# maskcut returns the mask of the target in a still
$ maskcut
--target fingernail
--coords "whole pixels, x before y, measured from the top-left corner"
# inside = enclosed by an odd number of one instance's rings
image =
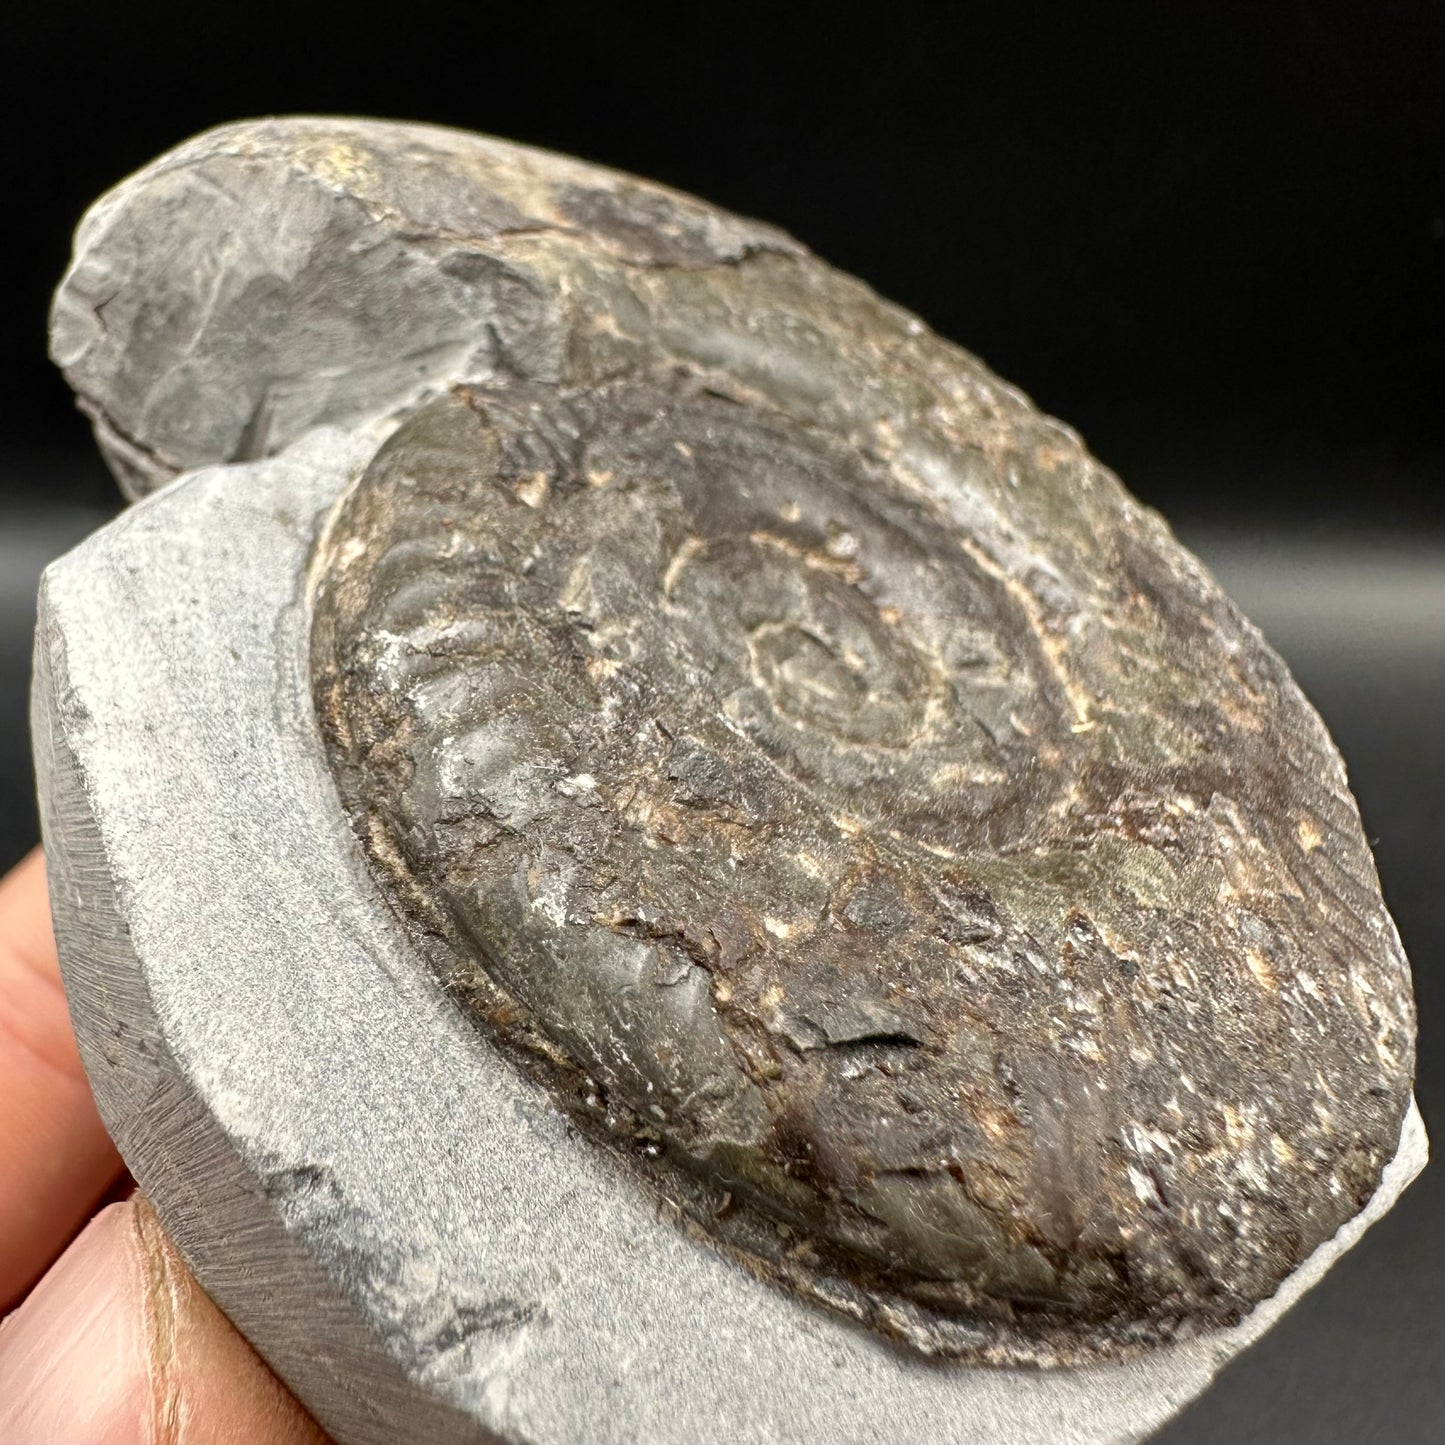
[[[144,1264],[132,1203],[119,1203],[103,1209],[77,1237],[26,1300],[0,1326],[0,1440],[9,1445],[153,1445],[154,1404],[147,1348]]]
[[[234,1445],[241,1441],[264,1441],[268,1445],[329,1445],[320,1429],[264,1365],[257,1354],[200,1288],[163,1232],[149,1203],[139,1194],[134,1199],[136,1230],[150,1279],[148,1345],[156,1413],[174,1433],[164,1437],[172,1445]]]

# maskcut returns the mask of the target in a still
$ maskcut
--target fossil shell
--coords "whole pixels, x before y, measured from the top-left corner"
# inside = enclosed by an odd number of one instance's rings
[[[198,441],[62,303],[57,328],[102,437],[138,492],[203,456],[275,451],[310,425],[404,407],[405,416],[336,513],[316,569],[316,707],[343,801],[404,927],[480,1027],[702,1234],[769,1278],[926,1349],[980,1360],[1057,1362],[1110,1354],[1237,1320],[1364,1205],[1397,1145],[1413,1069],[1410,981],[1337,753],[1283,665],[1192,556],[1057,424],[971,357],[780,234],[641,181],[478,138],[350,123],[243,131],[232,164],[276,171],[310,251],[272,289],[281,342],[236,319],[230,353],[196,344],[250,292],[218,285],[212,313],[175,328],[176,365],[205,404]],[[369,315],[354,384],[321,386],[335,336],[315,318]],[[246,347],[309,357],[306,366],[234,366]]]

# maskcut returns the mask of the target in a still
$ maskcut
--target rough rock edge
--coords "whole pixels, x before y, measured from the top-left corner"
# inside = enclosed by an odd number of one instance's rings
[[[425,398],[488,373],[487,359],[476,350],[491,323],[487,298],[443,275],[446,262],[482,238],[579,229],[561,210],[569,185],[596,197],[626,195],[681,208],[699,218],[713,256],[633,254],[636,265],[728,265],[762,252],[801,257],[807,250],[775,227],[733,216],[670,188],[539,149],[436,126],[316,117],[234,122],[202,133],[123,180],[93,204],[77,229],[73,259],[55,295],[50,318],[51,353],[93,424],[97,442],[128,500],[135,501],[198,467],[275,455],[316,424],[352,425],[406,412]],[[155,332],[194,299],[208,255],[186,252],[198,230],[166,231],[171,214],[196,204],[235,204],[234,229],[270,227],[274,219],[228,195],[210,171],[216,162],[271,168],[314,192],[326,228],[306,262],[344,285],[317,309],[321,324],[364,308],[381,319],[340,362],[316,335],[288,339],[277,350],[287,385],[317,386],[310,405],[302,397],[297,424],[279,427],[270,413],[272,385],[251,355],[238,363],[227,327],[204,312],[188,343],[165,352],[135,343],[136,331]],[[365,149],[425,147],[461,165],[480,164],[493,198],[515,209],[515,217],[467,231],[406,214],[390,177],[365,176]],[[435,282],[438,294],[417,307],[423,283],[401,277],[402,267],[384,269],[373,289],[360,295],[344,283],[356,262],[349,248],[370,229]],[[398,322],[404,315],[409,338],[455,337],[456,343],[420,369],[397,364]],[[205,406],[185,408],[152,390],[199,361]],[[176,441],[216,413],[230,416],[224,440]],[[144,312],[144,324],[113,327],[104,314],[120,295]],[[363,383],[376,366],[396,368],[386,388]],[[626,234],[610,243],[627,252]]]

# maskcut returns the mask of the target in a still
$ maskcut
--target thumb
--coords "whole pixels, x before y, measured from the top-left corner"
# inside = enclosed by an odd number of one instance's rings
[[[0,1439],[11,1445],[270,1445],[325,1445],[325,1436],[199,1287],[165,1236],[148,1203],[138,1195],[98,1213],[0,1330]]]

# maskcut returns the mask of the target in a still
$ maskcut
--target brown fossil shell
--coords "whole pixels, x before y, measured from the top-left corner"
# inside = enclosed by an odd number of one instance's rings
[[[1412,1020],[1407,976],[1336,754],[1284,667],[1190,555],[1057,425],[916,321],[795,247],[642,182],[554,188],[526,242],[476,246],[520,297],[497,334],[555,338],[543,361],[504,347],[492,374],[422,407],[387,444],[346,504],[333,535],[316,640],[318,703],[344,795],[382,873],[437,965],[486,1027],[524,1054],[589,1130],[631,1157],[707,1231],[783,1281],[930,1348],[984,1358],[1073,1359],[1236,1319],[1363,1205],[1396,1144],[1409,1086]]]

